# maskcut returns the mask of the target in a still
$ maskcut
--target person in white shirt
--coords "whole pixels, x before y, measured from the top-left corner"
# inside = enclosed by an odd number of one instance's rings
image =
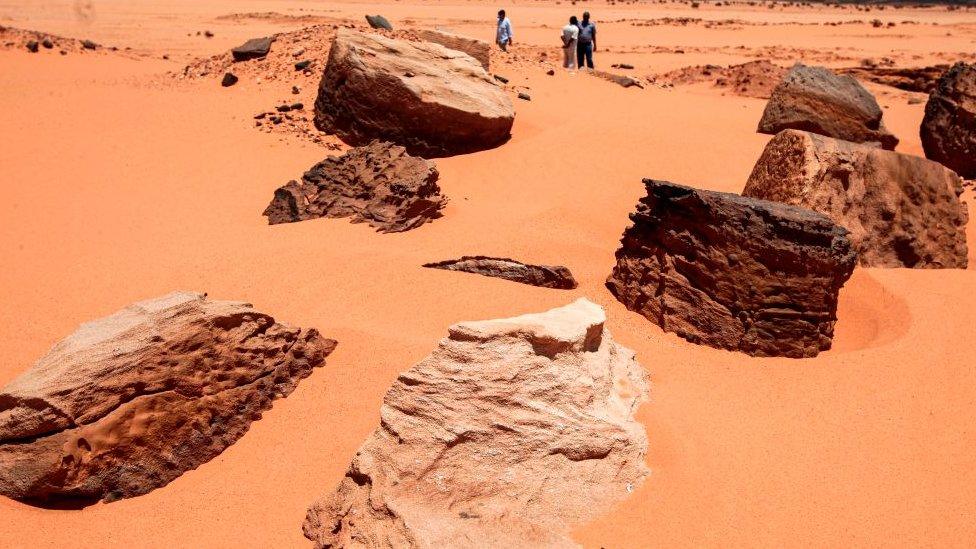
[[[496,38],[496,42],[503,51],[507,51],[508,46],[512,45],[513,34],[510,20],[506,16],[505,10],[499,10],[498,15]]]
[[[576,68],[577,42],[579,34],[578,20],[576,16],[569,17],[569,24],[563,27],[561,37],[563,45],[564,58],[563,67],[571,71]]]

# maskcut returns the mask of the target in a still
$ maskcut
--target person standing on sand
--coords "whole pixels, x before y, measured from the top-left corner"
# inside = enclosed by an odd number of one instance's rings
[[[576,68],[577,42],[579,33],[578,20],[576,16],[571,16],[569,20],[569,24],[563,27],[561,37],[563,45],[564,57],[563,67],[572,71]]]
[[[579,31],[577,49],[577,66],[582,69],[585,61],[588,68],[592,70],[594,68],[593,59],[593,53],[596,49],[596,27],[590,20],[590,16],[589,12],[584,12],[582,18],[582,22],[579,23]]]
[[[499,10],[498,15],[496,38],[496,42],[502,50],[507,52],[508,46],[512,45],[513,34],[510,20],[506,16],[505,10]]]

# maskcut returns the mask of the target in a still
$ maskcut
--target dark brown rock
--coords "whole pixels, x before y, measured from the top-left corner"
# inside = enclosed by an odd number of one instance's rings
[[[809,208],[824,214],[847,229],[861,265],[871,267],[967,268],[966,226],[968,218],[967,206],[959,200],[963,184],[958,175],[934,161],[796,130],[784,130],[772,139],[757,162],[742,195]]]
[[[243,44],[231,50],[234,61],[244,61],[252,59],[261,58],[267,56],[270,50],[273,40],[274,39],[269,37],[250,39]]]
[[[464,256],[458,259],[424,264],[423,267],[473,273],[491,277],[495,277],[535,286],[559,289],[573,289],[577,288],[577,283],[569,269],[564,266],[538,265],[525,264],[512,259],[481,256]]]
[[[109,316],[86,324],[51,349],[33,367],[0,390],[0,494],[23,500],[71,499],[83,502],[108,501],[144,494],[209,461],[242,436],[274,399],[286,396],[333,350],[336,342],[324,338],[316,331],[289,327],[244,303],[207,300],[204,294],[180,292],[138,303]]]
[[[389,21],[382,15],[366,15],[365,17],[367,21],[371,28],[378,29],[383,29],[392,31],[393,28]]]
[[[616,74],[604,71],[594,70],[589,72],[593,75],[617,84],[625,88],[636,87],[643,89],[643,87],[639,81],[628,76]]]
[[[319,129],[336,134],[351,145],[362,145],[374,139],[390,141],[406,147],[409,153],[431,157],[466,153],[492,148],[507,141],[515,117],[511,100],[490,78],[478,62],[467,54],[432,43],[392,39],[375,33],[367,34],[340,29],[333,43],[315,104],[315,124]]]
[[[925,113],[920,131],[921,140],[926,157],[941,163],[967,179],[976,178],[976,64],[960,63],[955,64],[939,79],[936,89],[931,93],[925,108]]]
[[[221,83],[222,87],[229,87],[235,85],[240,79],[232,73],[228,72],[224,74]]]
[[[614,269],[606,284],[620,302],[668,330],[690,341],[758,356],[812,357],[831,346],[839,290],[852,273],[856,258],[846,231],[821,214],[803,208],[711,191],[699,190],[667,182],[644,179],[648,195],[640,200],[630,217],[633,223],[624,233]]]
[[[439,175],[433,162],[407,154],[403,147],[387,143],[375,141],[366,146],[355,148],[338,157],[332,156],[314,166],[304,174],[301,181],[292,181],[277,190],[272,201],[263,213],[271,224],[294,222],[323,217],[352,217],[353,223],[364,222],[382,232],[400,232],[415,228],[441,216],[440,211],[447,203],[447,198],[441,194],[437,182]]]
[[[893,150],[899,141],[882,124],[882,110],[873,96],[850,75],[838,75],[823,67],[812,67],[796,64],[773,91],[758,126],[758,132],[774,135],[785,129],[796,129],[860,143],[876,143],[886,149]]]

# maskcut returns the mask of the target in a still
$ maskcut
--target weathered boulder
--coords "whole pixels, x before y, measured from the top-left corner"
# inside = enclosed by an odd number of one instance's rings
[[[873,96],[856,79],[848,75],[838,75],[823,67],[814,67],[797,64],[786,75],[773,91],[757,128],[760,133],[775,134],[785,129],[796,129],[860,143],[876,143],[886,149],[893,150],[899,140],[887,131],[882,122],[882,110]]]
[[[968,179],[976,178],[976,65],[959,62],[952,66],[939,80],[935,89],[929,97],[920,131],[921,140],[926,157],[941,163]]]
[[[803,208],[724,193],[699,190],[667,182],[644,179],[648,195],[640,200],[630,217],[634,224],[625,230],[607,286],[620,302],[664,328],[690,341],[758,356],[812,357],[831,346],[839,290],[852,273],[856,257],[845,229],[821,214]]]
[[[614,343],[605,327],[602,308],[582,298],[563,308],[506,319],[456,323],[432,354],[398,377],[384,398],[379,426],[358,451],[339,487],[310,507],[303,533],[319,547],[533,547],[570,546],[569,529],[600,514],[629,494],[648,474],[644,461],[647,443],[644,429],[632,416],[646,397],[646,384],[633,352]]]
[[[871,267],[962,268],[967,266],[966,226],[968,218],[966,205],[959,200],[963,182],[955,173],[935,161],[795,130],[784,130],[772,139],[757,162],[743,192],[747,196],[805,207],[822,213],[847,229],[861,265]]]
[[[273,37],[265,37],[250,39],[243,44],[231,50],[234,61],[243,61],[267,56],[269,52],[273,41]]]
[[[420,38],[429,42],[437,43],[447,48],[463,52],[476,59],[486,71],[489,70],[491,44],[486,41],[468,37],[441,30],[421,30],[418,34]]]
[[[423,267],[473,273],[491,277],[495,277],[535,286],[558,289],[573,289],[577,288],[577,283],[569,269],[564,266],[538,265],[526,264],[512,259],[481,256],[463,256],[457,259],[424,264]]]
[[[291,328],[244,303],[206,300],[204,293],[176,293],[132,305],[112,315],[86,324],[58,343],[31,368],[0,391],[0,495],[26,500],[71,499],[108,501],[144,494],[213,458],[242,436],[274,399],[288,395],[314,367],[321,366],[336,344],[312,329]]]
[[[315,105],[315,124],[319,129],[334,133],[353,145],[361,145],[375,138],[391,141],[407,148],[410,153],[430,157],[466,153],[495,147],[509,139],[514,116],[511,100],[491,79],[475,59],[464,53],[427,42],[413,42],[340,29],[333,43]]]
[[[365,17],[367,21],[371,28],[376,29],[393,30],[393,28],[389,21],[382,15],[366,15]]]
[[[342,218],[351,217],[354,223],[364,222],[382,232],[400,232],[415,228],[441,216],[440,211],[449,200],[441,194],[437,182],[439,174],[433,162],[407,154],[403,147],[383,142],[375,141],[366,146],[351,149],[339,157],[331,156],[314,166],[302,176],[301,181],[292,181],[275,191],[273,199],[263,213],[271,224],[295,222],[322,217]]]

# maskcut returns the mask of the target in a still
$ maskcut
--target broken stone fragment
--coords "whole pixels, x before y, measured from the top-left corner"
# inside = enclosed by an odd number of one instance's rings
[[[535,286],[559,289],[573,289],[577,288],[577,283],[569,269],[563,266],[553,265],[538,265],[526,264],[512,259],[481,256],[464,256],[458,259],[424,264],[423,267],[472,273],[509,280]]]
[[[966,230],[968,215],[966,204],[960,200],[962,181],[953,171],[931,160],[796,130],[784,130],[771,139],[756,164],[742,195],[805,207],[820,212],[848,230],[860,264],[867,267],[966,268],[968,261]]]
[[[570,530],[602,514],[627,497],[649,473],[644,463],[647,442],[644,428],[633,416],[648,394],[643,372],[633,352],[615,343],[605,326],[605,312],[598,306],[582,298],[569,305],[538,314],[528,314],[512,318],[457,323],[429,356],[400,375],[386,394],[380,413],[380,424],[357,452],[339,486],[309,508],[302,530],[317,547],[455,547],[463,544],[481,547],[573,547]]]
[[[630,217],[633,224],[625,230],[607,286],[620,302],[665,329],[690,341],[758,356],[812,357],[831,346],[839,290],[852,273],[856,257],[846,230],[821,214],[808,209],[731,194],[701,190],[662,181],[644,179],[648,195],[640,200]]]
[[[0,390],[0,495],[23,500],[71,499],[82,502],[109,501],[144,494],[209,461],[245,434],[251,422],[272,406],[272,400],[286,396],[332,352],[337,342],[322,337],[315,329],[303,330],[284,325],[246,303],[208,300],[203,293],[179,292],[137,303],[112,315],[83,325],[56,345],[31,368]]]
[[[415,228],[441,216],[440,210],[447,204],[447,198],[441,194],[437,182],[439,174],[433,162],[407,154],[404,148],[393,144],[375,141],[366,146],[353,148],[339,157],[332,156],[314,166],[302,176],[301,181],[292,181],[277,190],[271,202],[263,213],[268,219],[269,224],[288,223],[323,217],[351,217],[354,222],[365,222],[382,232],[401,232]]]

